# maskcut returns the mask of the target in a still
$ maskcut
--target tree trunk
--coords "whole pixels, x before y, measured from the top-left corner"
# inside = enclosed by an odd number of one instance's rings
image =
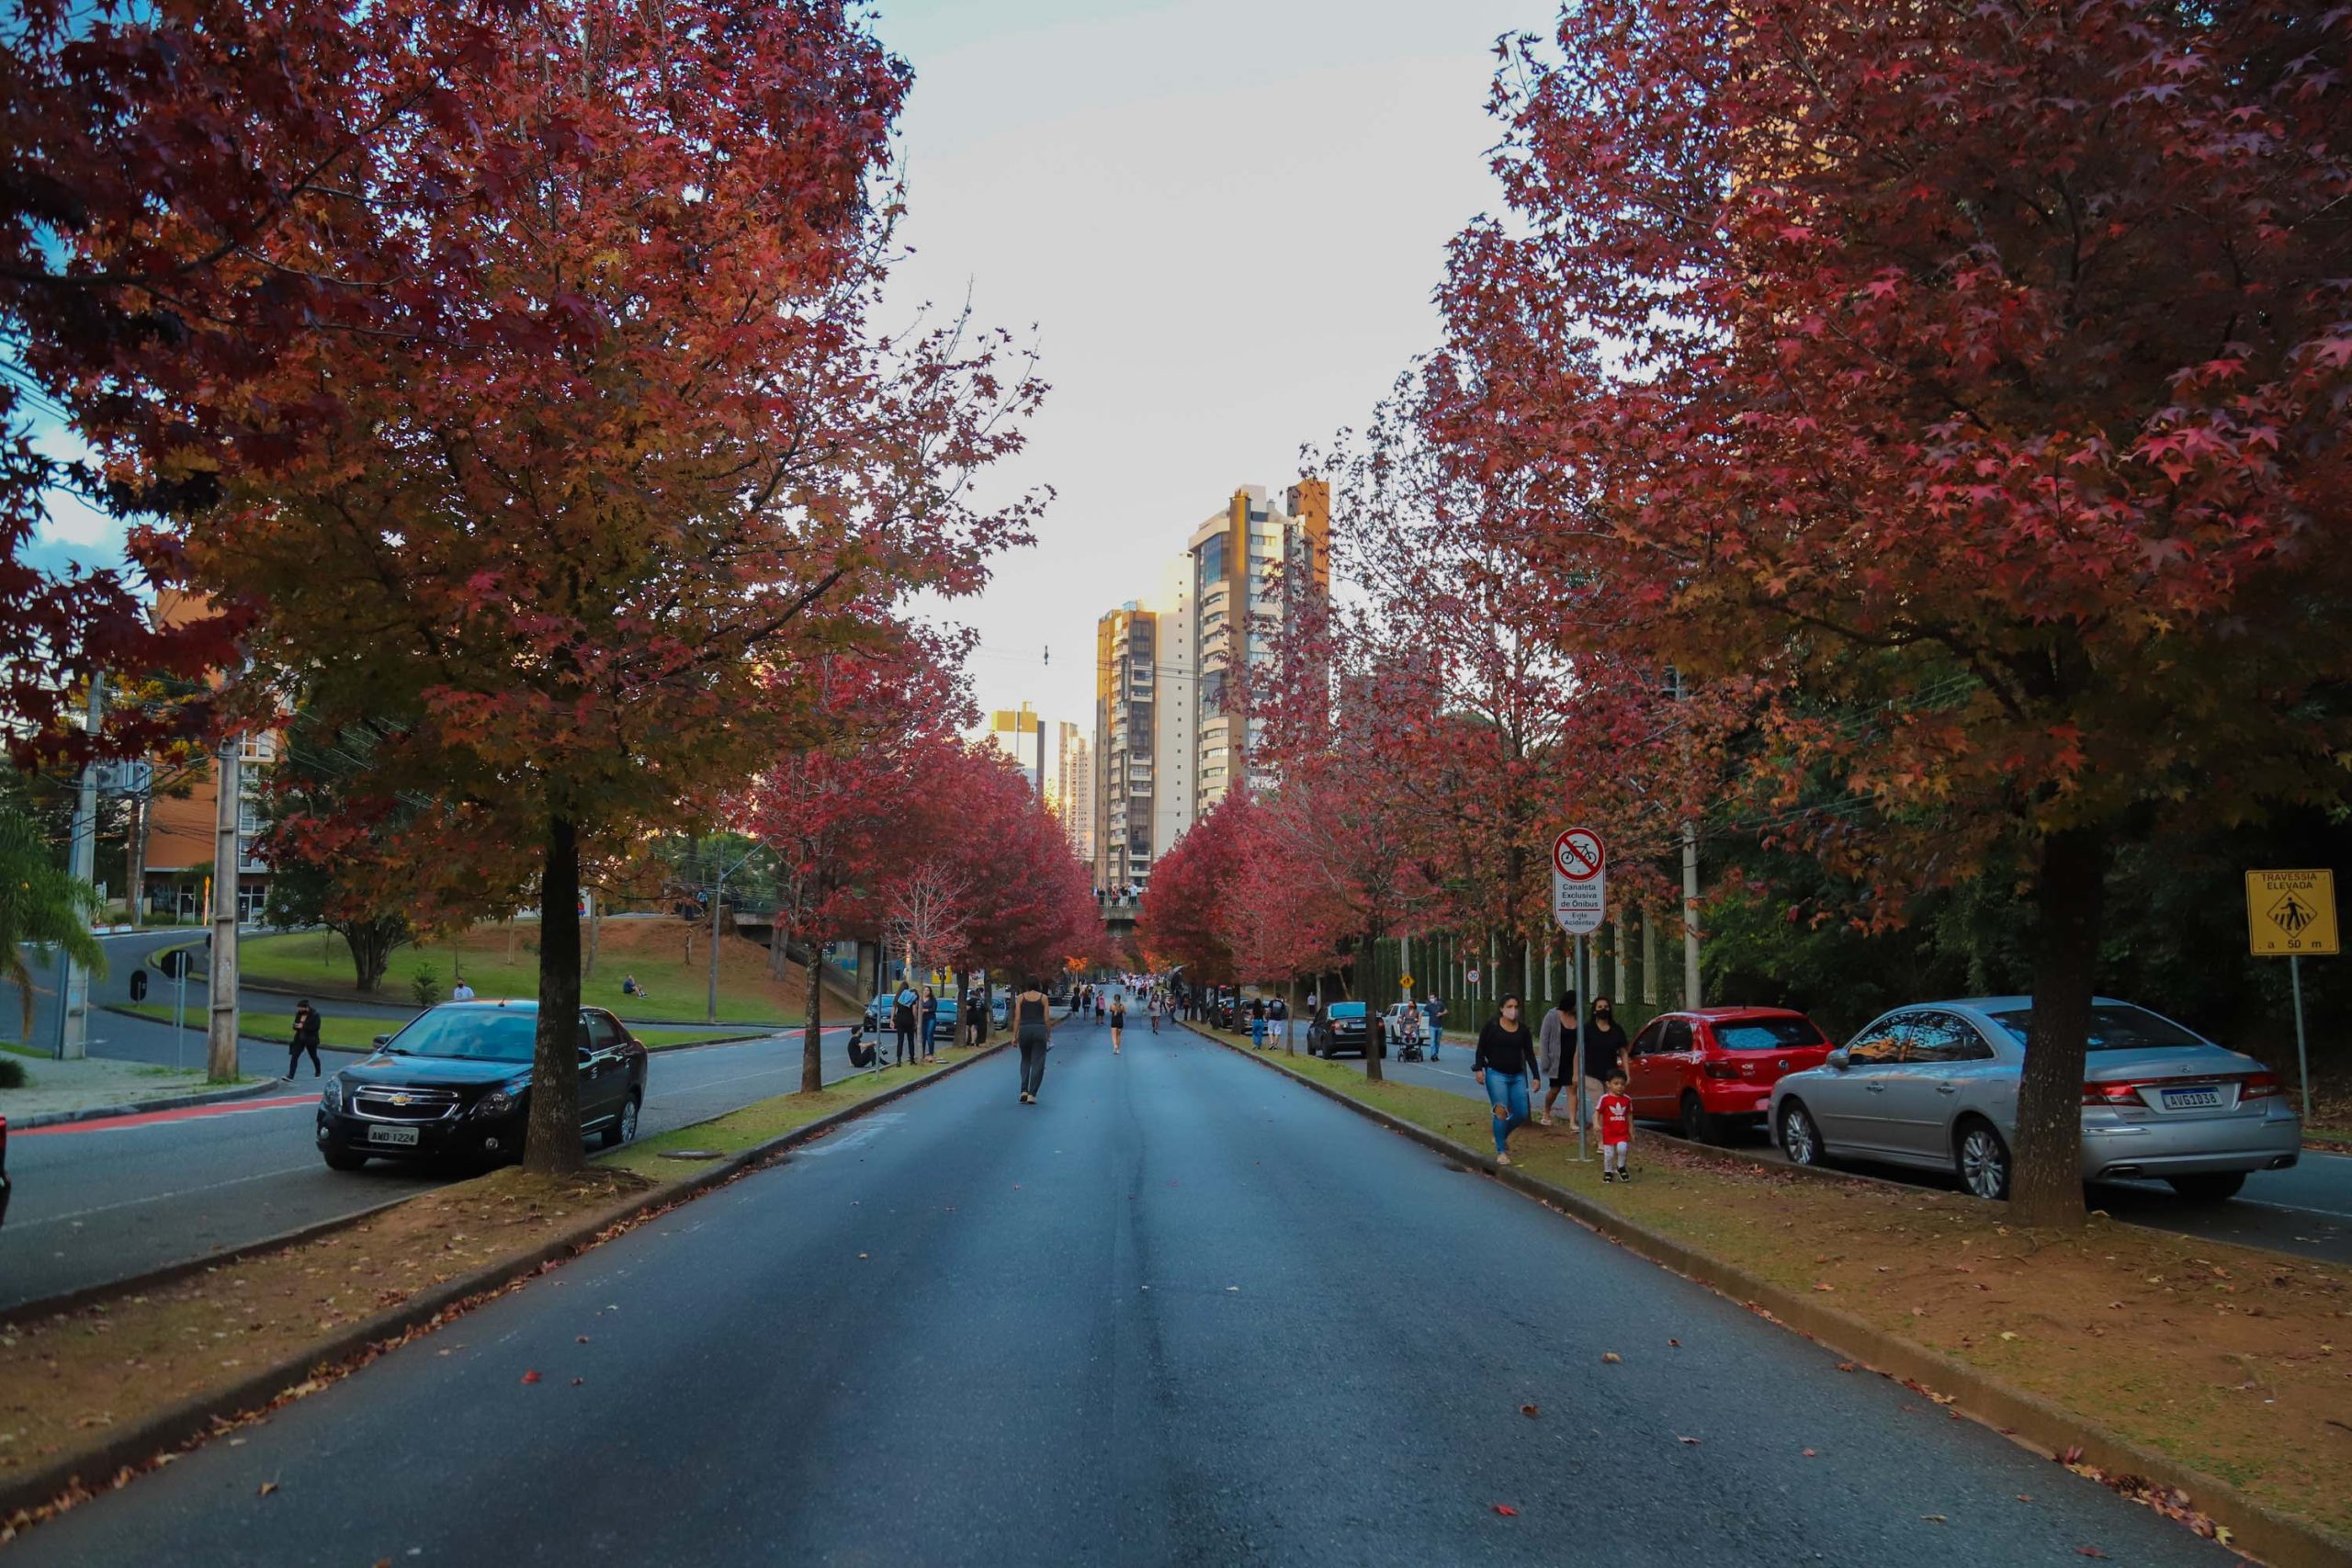
[[[808,943],[808,962],[806,967],[807,998],[803,1035],[800,1092],[814,1093],[822,1089],[821,1032],[821,1004],[822,965],[815,942]],[[780,920],[775,929],[778,940],[782,940]]]
[[[1364,994],[1365,1010],[1365,1043],[1364,1049],[1365,1075],[1368,1081],[1376,1082],[1384,1081],[1381,1055],[1382,1037],[1381,1021],[1372,992],[1368,988]],[[1376,936],[1368,936],[1359,951],[1369,956],[1376,950],[1378,940]]]
[[[2039,919],[2031,1025],[2019,1090],[2010,1191],[2013,1222],[2037,1227],[2080,1228],[2085,1217],[2080,1145],[2081,1099],[2101,921],[2108,845],[2103,828],[2067,829],[2043,838],[2036,897]]]
[[[585,1164],[579,1099],[581,975],[581,933],[578,911],[579,854],[575,825],[569,818],[557,814],[548,818],[540,887],[542,922],[539,956],[538,1014],[524,1168],[537,1174],[558,1174],[582,1169]]]
[[[382,977],[388,969],[390,953],[393,945],[391,933],[382,921],[369,920],[330,928],[342,936],[351,955],[355,969],[355,988],[363,995],[379,991]]]

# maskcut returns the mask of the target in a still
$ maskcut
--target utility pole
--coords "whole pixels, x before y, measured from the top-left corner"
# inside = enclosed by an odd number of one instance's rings
[[[711,898],[707,988],[707,1022],[716,1024],[719,971],[719,955],[720,919],[726,870],[721,869],[715,882]]]
[[[240,739],[232,734],[220,747],[216,769],[216,818],[209,982],[208,1080],[218,1083],[232,1082],[238,1075],[239,971],[237,903],[242,856],[239,837],[240,785]]]
[[[89,971],[61,950],[62,972],[58,1058],[71,1060],[84,1059],[87,1054]],[[96,762],[87,761],[81,771],[71,829],[70,873],[75,883],[94,887],[97,790]],[[85,734],[95,737],[101,728],[105,703],[105,678],[102,672],[90,677],[85,711]]]
[[[1702,1006],[1701,984],[1701,951],[1698,929],[1700,899],[1698,844],[1695,822],[1687,820],[1682,824],[1682,861],[1684,948],[1684,1008],[1694,1009]]]

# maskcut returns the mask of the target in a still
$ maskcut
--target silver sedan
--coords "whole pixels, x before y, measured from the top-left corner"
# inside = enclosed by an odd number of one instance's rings
[[[1773,1087],[1768,1126],[1791,1162],[1806,1166],[1846,1156],[1951,1172],[1978,1198],[2007,1197],[2018,1094],[2031,1018],[2031,998],[2009,996],[1905,1006],[1876,1019],[1818,1067],[1785,1076]],[[2249,1172],[2293,1166],[2300,1156],[2301,1126],[2277,1077],[2253,1058],[2224,1048],[2145,1009],[2103,997],[2095,1000],[2085,1076],[2081,1140],[2085,1180],[2163,1179],[2185,1198],[2210,1201],[2235,1195]]]

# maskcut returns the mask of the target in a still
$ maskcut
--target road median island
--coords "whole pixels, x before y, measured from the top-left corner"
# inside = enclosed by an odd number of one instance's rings
[[[2003,1205],[1888,1184],[1820,1181],[1635,1134],[1633,1183],[1602,1185],[1597,1158],[1578,1164],[1573,1126],[1525,1127],[1511,1137],[1513,1167],[1495,1167],[1486,1104],[1415,1084],[1368,1081],[1356,1066],[1250,1050],[1245,1037],[1193,1026],[1204,1035],[1553,1205],[1621,1244],[1919,1391],[1921,1417],[1975,1418],[2243,1551],[2277,1564],[2346,1563],[2352,1551],[2352,1285],[2337,1267],[2124,1224],[2096,1214],[2079,1235],[2036,1234],[2006,1224]]]
[[[322,1389],[386,1352],[684,1201],[768,1163],[780,1153],[1005,1048],[1001,1038],[983,1047],[945,1050],[938,1066],[896,1068],[839,1081],[817,1093],[777,1096],[594,1158],[583,1173],[550,1179],[507,1168],[368,1212],[331,1233],[147,1285],[130,1281],[108,1299],[0,1325],[0,1540],[293,1400]]]

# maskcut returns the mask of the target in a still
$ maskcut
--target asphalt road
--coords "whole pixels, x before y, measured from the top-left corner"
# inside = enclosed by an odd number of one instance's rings
[[[6,1223],[0,1230],[0,1309],[119,1279],[356,1211],[451,1179],[450,1175],[375,1162],[356,1174],[329,1171],[313,1148],[316,1081],[307,1074],[294,1084],[254,1101],[121,1122],[73,1123],[11,1134],[7,1164],[15,1189]],[[699,1121],[799,1086],[801,1040],[797,1032],[759,1041],[653,1053],[640,1125],[646,1134]],[[108,1014],[107,1054],[168,1062],[180,1045],[168,1027]],[[273,1077],[285,1066],[282,1049],[248,1043],[243,1055],[247,1073]],[[849,1074],[842,1030],[826,1033],[825,1076],[831,1081]],[[354,1054],[324,1051],[326,1072],[357,1059]]]
[[[2209,1239],[2271,1249],[2352,1266],[2352,1156],[2305,1150],[2298,1166],[2286,1170],[2252,1173],[2239,1197],[2222,1203],[2190,1204],[2158,1182],[2105,1182],[2087,1190],[2088,1202],[2120,1220]],[[1384,1062],[1385,1077],[1483,1100],[1486,1092],[1470,1076],[1473,1047],[1468,1043],[1445,1049],[1438,1063]],[[1854,1162],[1844,1168],[1890,1179],[1957,1190],[1960,1183],[1905,1168]],[[1732,1144],[1741,1152],[1772,1163],[1783,1163],[1778,1150],[1760,1128]],[[1354,1058],[1337,1059],[1361,1066]]]
[[[1064,1027],[1036,1108],[1019,1105],[1009,1055],[953,1077],[609,1245],[242,1432],[34,1529],[13,1547],[11,1565],[587,1562],[979,1564],[1952,1563],[2077,1562],[2086,1546],[2120,1563],[2227,1563],[2228,1553],[1883,1379],[1838,1375],[1827,1352],[1325,1100],[1185,1033],[1141,1032],[1115,1060],[1099,1027]]]

